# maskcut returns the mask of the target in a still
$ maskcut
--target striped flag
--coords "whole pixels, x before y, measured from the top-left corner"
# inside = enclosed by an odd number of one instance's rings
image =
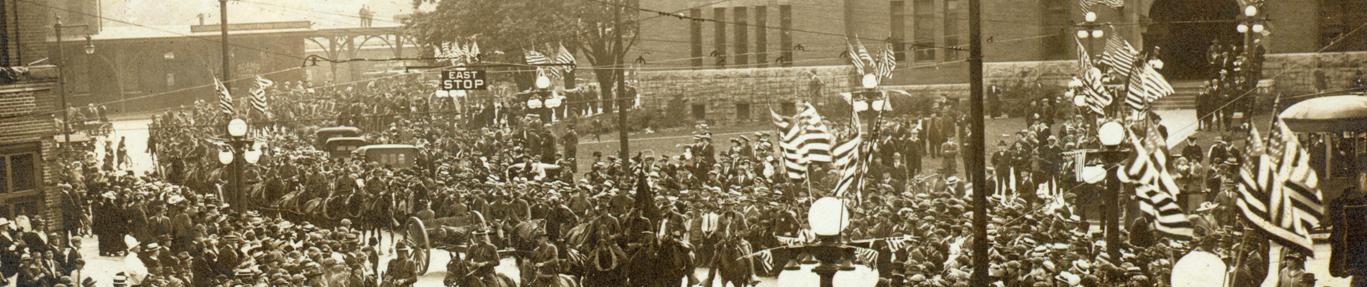
[[[835,197],[843,197],[852,189],[856,191],[856,200],[862,203],[862,192],[863,178],[866,172],[868,162],[864,160],[862,146],[862,134],[858,131],[859,125],[858,117],[852,117],[852,124],[855,128],[855,132],[852,137],[834,148],[834,153],[835,159],[833,166],[840,174],[840,178],[835,187],[834,191]]]
[[[1125,40],[1120,37],[1110,37],[1107,41],[1104,52],[1101,56],[1100,61],[1103,65],[1109,66],[1112,72],[1119,73],[1123,76],[1129,75],[1138,56],[1138,51]]]
[[[856,261],[861,262],[870,267],[875,267],[877,260],[879,251],[873,249],[856,247],[855,250],[855,257]]]
[[[1156,229],[1171,238],[1179,240],[1190,240],[1192,236],[1192,226],[1175,198],[1181,191],[1166,166],[1168,154],[1168,150],[1165,139],[1151,126],[1143,144],[1132,131],[1127,131],[1136,154],[1124,172],[1117,172],[1122,175],[1122,180],[1127,180],[1140,184],[1136,189],[1141,211],[1153,217]]]
[[[832,145],[834,141],[834,136],[822,121],[822,117],[817,113],[816,109],[811,103],[807,103],[805,109],[796,116],[795,122],[804,128],[796,138],[794,143],[802,157],[807,162],[821,162],[828,163],[833,160],[831,152]]]
[[[1096,68],[1090,68],[1083,76],[1081,80],[1083,84],[1082,88],[1082,92],[1085,96],[1086,103],[1090,111],[1099,115],[1105,115],[1105,108],[1111,104],[1114,99],[1114,97],[1102,81],[1102,74],[1100,70]]]
[[[262,115],[269,117],[269,111],[267,103],[266,89],[273,85],[274,82],[259,75],[256,78],[256,87],[250,91],[252,97],[251,99],[251,103],[254,109]]]
[[[1130,79],[1129,86],[1125,103],[1136,110],[1141,110],[1146,106],[1156,101],[1161,98],[1175,93],[1175,89],[1170,84],[1153,66],[1150,61],[1140,65]]]
[[[551,68],[541,67],[541,65],[546,65],[555,64],[552,60],[540,52],[533,50],[525,50],[524,55],[527,64],[535,66],[539,73],[543,73],[548,77],[553,79],[560,78],[560,71],[555,68]]]
[[[1093,7],[1098,5],[1102,5],[1113,8],[1122,8],[1124,5],[1124,0],[1079,0],[1079,5],[1082,11],[1086,12],[1090,12],[1094,11]]]
[[[895,70],[897,65],[897,61],[892,44],[890,42],[887,47],[881,52],[881,59],[878,63],[878,76],[881,78],[890,78]]]
[[[872,65],[878,62],[872,57],[872,55],[859,39],[856,38],[856,46],[858,49],[858,56],[861,61],[866,65]]]
[[[1317,226],[1324,215],[1323,197],[1318,187],[1318,176],[1310,167],[1308,160],[1308,153],[1300,144],[1294,133],[1288,129],[1279,118],[1274,124],[1272,133],[1276,135],[1269,142],[1282,148],[1272,151],[1281,154],[1277,155],[1260,154],[1254,171],[1244,168],[1240,170],[1240,196],[1237,203],[1245,220],[1277,243],[1303,254],[1313,256],[1313,241],[1310,235],[1310,230]]]
[[[235,114],[235,111],[233,99],[227,87],[219,79],[215,78],[214,81],[215,88],[218,95],[219,101],[220,111],[224,114],[231,115]]]
[[[858,55],[858,51],[852,43],[847,43],[847,52],[850,62],[854,66],[856,74],[860,75],[864,74],[864,64]]]
[[[1179,240],[1191,240],[1194,232],[1193,226],[1188,220],[1185,214],[1171,194],[1158,189],[1155,185],[1140,185],[1136,190],[1140,210],[1154,218],[1154,224],[1157,230],[1171,238]]]
[[[1077,46],[1078,54],[1078,66],[1079,68],[1078,73],[1081,74],[1085,73],[1093,68],[1092,60],[1087,48],[1082,43],[1079,38],[1074,38],[1075,42]]]
[[[555,62],[559,64],[569,64],[561,67],[566,73],[573,71],[577,62],[574,54],[569,51],[563,44],[559,44],[558,51],[557,50]]]
[[[771,115],[774,124],[777,130],[778,145],[782,151],[783,159],[783,167],[788,178],[795,180],[799,180],[805,177],[807,168],[797,147],[791,143],[795,142],[798,135],[801,131],[800,126],[795,121],[791,121],[771,110]]]

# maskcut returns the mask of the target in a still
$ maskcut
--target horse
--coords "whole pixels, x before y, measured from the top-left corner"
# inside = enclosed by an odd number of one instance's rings
[[[713,261],[713,272],[719,273],[722,281],[722,286],[727,286],[727,282],[736,286],[750,286],[750,280],[753,273],[752,268],[753,264],[752,259],[749,255],[753,252],[749,243],[737,237],[723,240],[716,245]],[[708,281],[706,286],[710,286],[712,282]]]
[[[632,251],[626,269],[631,285],[638,286],[680,286],[685,277],[691,275],[694,269],[694,256],[690,246],[680,241],[672,240],[660,240],[656,238],[646,238],[646,240],[655,242],[644,243]]]
[[[565,246],[571,263],[565,270],[573,274],[581,275],[587,286],[621,286],[624,282],[622,266],[628,258],[627,254],[618,246],[616,242],[600,236],[599,230],[603,228],[593,221],[587,221],[569,230],[566,234]],[[588,252],[581,253],[580,249]]]
[[[518,287],[517,282],[512,278],[504,274],[492,271],[488,274],[480,275],[475,268],[471,268],[466,261],[458,253],[450,252],[451,259],[447,266],[447,275],[443,280],[444,285],[449,286],[480,287]]]

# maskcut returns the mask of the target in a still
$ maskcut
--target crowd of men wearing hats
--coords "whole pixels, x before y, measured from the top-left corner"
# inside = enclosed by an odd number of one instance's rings
[[[410,286],[419,274],[410,257],[412,246],[383,244],[366,230],[401,228],[395,223],[411,215],[426,219],[465,216],[479,210],[488,226],[471,239],[483,255],[467,255],[466,262],[487,275],[498,262],[498,250],[515,244],[516,235],[507,234],[517,223],[539,220],[546,231],[529,261],[549,262],[575,248],[566,237],[577,226],[597,223],[606,234],[648,234],[690,243],[699,254],[698,266],[713,262],[707,249],[721,239],[745,239],[757,250],[813,240],[802,219],[814,195],[827,194],[837,177],[834,170],[814,172],[811,185],[786,179],[767,133],[735,139],[729,147],[713,146],[711,133],[700,127],[695,142],[673,155],[642,153],[629,158],[591,156],[587,170],[578,171],[573,144],[560,143],[544,120],[520,118],[503,109],[497,117],[462,118],[428,113],[447,106],[426,101],[431,91],[414,81],[384,81],[374,84],[337,88],[311,88],[286,84],[273,108],[279,118],[269,124],[258,124],[257,138],[270,143],[266,157],[247,171],[250,194],[246,207],[227,207],[211,170],[221,166],[211,155],[223,121],[212,105],[201,103],[191,110],[172,112],[155,120],[149,146],[157,157],[158,172],[143,176],[95,171],[85,178],[83,187],[97,214],[92,230],[99,235],[103,256],[129,251],[147,270],[131,270],[112,279],[145,286],[366,286],[383,281]],[[1011,286],[1163,286],[1175,258],[1195,248],[1234,258],[1228,220],[1214,222],[1191,243],[1169,242],[1142,224],[1133,225],[1122,242],[1105,242],[1081,220],[1082,192],[1054,193],[1033,187],[1067,168],[1059,152],[1087,140],[1079,117],[1058,127],[1040,119],[1008,141],[1000,143],[990,165],[999,174],[1014,169],[1026,183],[1016,190],[996,190],[992,200],[992,277],[995,284]],[[878,255],[860,260],[875,267],[890,286],[967,286],[970,270],[969,190],[956,174],[954,150],[923,143],[921,135],[948,143],[963,133],[949,121],[887,120],[878,159],[870,168],[872,176],[853,212],[847,240],[871,243]],[[314,147],[312,130],[322,126],[364,123],[381,117],[393,123],[366,133],[373,142],[415,144],[423,150],[414,167],[404,169],[349,159],[332,159]],[[718,213],[745,223],[720,231],[704,223]],[[357,197],[342,208],[308,208],[308,201]],[[939,169],[920,169],[922,154],[951,162]],[[1105,253],[1107,243],[1122,245],[1122,258],[1112,258]],[[379,262],[379,252],[391,248],[400,255],[391,262]],[[288,214],[325,212],[334,211],[324,222],[315,213],[292,217]],[[643,203],[636,195],[647,190],[656,196]],[[756,262],[758,274],[774,274],[771,270]],[[380,210],[393,211],[386,217],[366,217]],[[656,209],[653,223],[641,209]],[[566,268],[545,268],[538,272],[564,272]],[[473,121],[490,121],[475,128],[466,128]],[[135,240],[109,240],[126,234]],[[1192,212],[1201,217],[1214,208]],[[385,202],[383,209],[366,202]],[[1058,186],[1070,187],[1066,176]]]

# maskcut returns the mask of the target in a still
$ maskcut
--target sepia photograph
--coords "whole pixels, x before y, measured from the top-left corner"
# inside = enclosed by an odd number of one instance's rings
[[[1355,0],[0,0],[0,287],[1204,287],[1367,287],[1367,2]]]

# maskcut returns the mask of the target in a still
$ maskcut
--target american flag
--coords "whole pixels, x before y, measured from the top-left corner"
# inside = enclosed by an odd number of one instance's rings
[[[877,260],[879,252],[875,249],[855,247],[855,259],[859,262],[861,262],[870,267],[875,267]]]
[[[1131,77],[1125,103],[1135,110],[1141,110],[1146,106],[1161,98],[1175,93],[1175,89],[1168,82],[1162,74],[1158,73],[1151,62],[1147,62],[1140,65]]]
[[[794,143],[797,137],[802,131],[800,125],[771,110],[771,114],[775,127],[776,125],[779,140],[778,145],[782,149],[783,161],[783,167],[788,178],[795,180],[799,180],[805,178],[807,169],[806,165],[797,147]]]
[[[856,195],[856,201],[862,203],[862,190],[864,179],[867,169],[868,160],[864,156],[871,153],[863,150],[862,134],[858,132],[859,126],[859,121],[857,116],[853,118],[853,124],[855,131],[853,137],[838,145],[834,149],[835,160],[833,164],[834,168],[840,172],[840,178],[834,189],[836,197],[842,197],[849,193],[849,191],[854,190]]]
[[[779,132],[779,146],[784,150],[784,166],[790,179],[800,179],[805,178],[808,164],[812,162],[829,162],[833,160],[831,146],[834,141],[834,136],[821,121],[821,117],[810,103],[807,103],[801,112],[790,120],[770,110],[774,123]]]
[[[822,118],[817,112],[815,107],[808,102],[805,109],[798,114],[795,121],[799,124],[803,126],[803,130],[797,138],[795,143],[806,162],[819,162],[828,163],[833,160],[831,149],[834,141],[834,136],[823,122]]]
[[[857,51],[852,43],[847,43],[847,50],[846,54],[854,68],[856,73],[860,75],[864,74],[864,66],[862,60],[859,59],[857,55]]]
[[[881,53],[881,59],[878,63],[878,76],[881,78],[890,78],[895,70],[897,65],[897,60],[894,51],[893,46],[890,42],[885,49]]]
[[[1113,8],[1122,8],[1124,5],[1124,0],[1079,0],[1079,4],[1081,8],[1084,12],[1091,12],[1093,7],[1097,5],[1104,5]]]
[[[857,56],[860,62],[861,61],[863,66],[875,65],[879,62],[876,61],[868,50],[856,36],[855,42],[856,40]]]
[[[1131,72],[1134,64],[1138,56],[1138,51],[1125,40],[1120,37],[1110,37],[1107,41],[1104,52],[1101,56],[1100,62],[1104,65],[1109,66],[1113,73],[1118,73],[1122,76],[1128,76]]]
[[[214,81],[215,88],[218,95],[219,101],[220,111],[224,114],[231,115],[235,114],[235,111],[233,99],[228,89],[219,79],[215,78]]]
[[[559,44],[558,50],[556,54],[555,62],[559,64],[566,64],[563,66],[558,67],[563,70],[567,73],[573,71],[575,67],[576,61],[574,54],[569,51],[563,44]]]
[[[1128,167],[1123,172],[1118,171],[1123,180],[1131,181],[1140,184],[1136,191],[1140,206],[1140,210],[1153,217],[1156,229],[1173,239],[1184,240],[1190,240],[1193,235],[1193,228],[1191,224],[1175,198],[1180,193],[1180,189],[1167,168],[1168,150],[1165,139],[1151,126],[1143,143],[1132,131],[1128,131],[1130,141],[1134,148],[1135,156]]]
[[[1114,99],[1114,97],[1104,84],[1102,80],[1102,74],[1100,70],[1096,68],[1092,68],[1082,75],[1081,82],[1083,83],[1082,92],[1085,96],[1086,103],[1090,111],[1099,115],[1105,115],[1105,108],[1111,104]]]
[[[273,85],[273,81],[270,80],[258,75],[256,78],[256,87],[250,91],[252,97],[251,99],[251,103],[254,109],[262,115],[269,117],[269,111],[267,103],[266,89]]]
[[[1253,226],[1281,245],[1292,249],[1296,252],[1313,256],[1313,242],[1309,230],[1319,225],[1325,209],[1318,185],[1318,176],[1314,170],[1310,168],[1308,152],[1300,145],[1296,136],[1278,118],[1273,129],[1271,140],[1282,148],[1271,151],[1280,155],[1259,154],[1253,171],[1246,168],[1240,170],[1240,196],[1237,203],[1245,220]]]
[[[551,78],[559,78],[559,70],[554,68],[548,69],[540,66],[545,65],[553,64],[552,60],[540,52],[533,50],[528,50],[524,52],[525,61],[530,65],[537,66],[538,73],[544,73]]]

